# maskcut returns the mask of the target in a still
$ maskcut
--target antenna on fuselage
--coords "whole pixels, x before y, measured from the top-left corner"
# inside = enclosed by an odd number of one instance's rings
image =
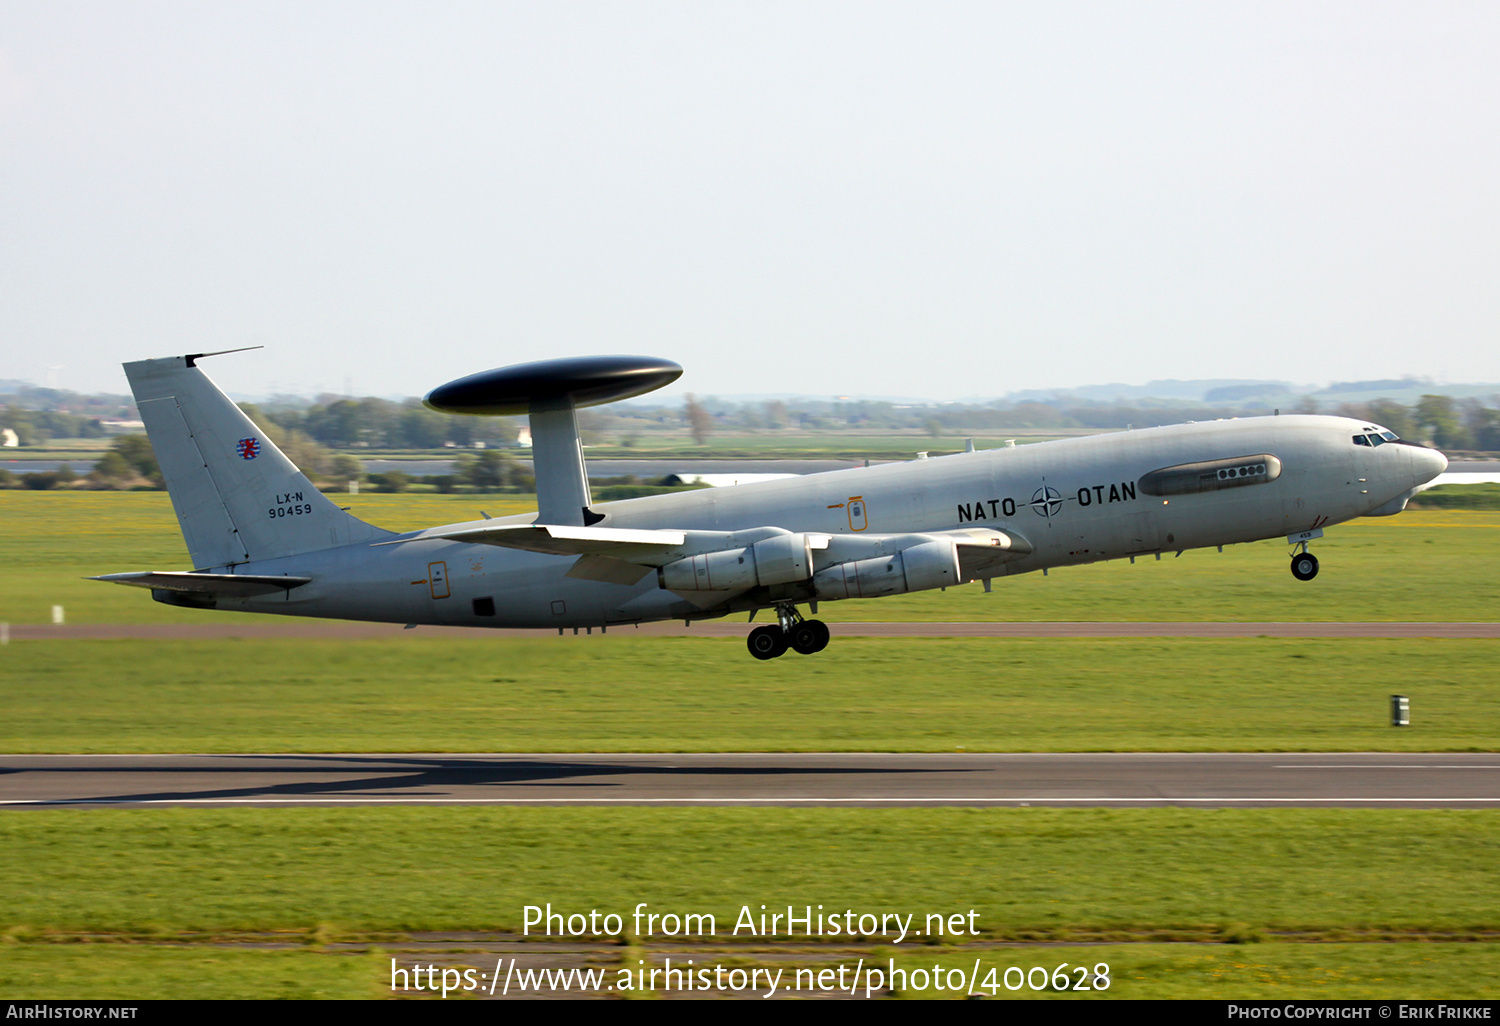
[[[569,358],[517,365],[469,375],[433,389],[422,401],[429,409],[452,414],[511,416],[525,414],[529,417],[538,502],[538,524],[588,526],[604,518],[590,509],[591,498],[576,416],[577,408],[599,405],[641,395],[675,381],[684,371],[674,362],[648,357],[614,356]]]

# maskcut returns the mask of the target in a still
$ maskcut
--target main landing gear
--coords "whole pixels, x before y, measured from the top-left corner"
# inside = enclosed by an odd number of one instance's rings
[[[1310,581],[1317,575],[1319,568],[1319,563],[1316,557],[1307,551],[1306,542],[1301,542],[1301,552],[1294,553],[1291,562],[1291,572],[1295,578],[1301,581]]]
[[[785,603],[776,605],[778,623],[765,625],[755,629],[747,636],[747,647],[753,656],[763,660],[775,658],[783,654],[789,647],[800,654],[812,654],[826,647],[830,639],[830,631],[824,622],[814,619],[803,619],[793,604]]]

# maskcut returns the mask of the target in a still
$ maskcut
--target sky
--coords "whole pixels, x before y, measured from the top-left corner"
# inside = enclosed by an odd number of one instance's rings
[[[96,2],[8,0],[0,8],[0,376],[86,391],[126,391],[121,361],[255,345],[266,348],[204,364],[231,393],[419,395],[452,378],[513,363],[587,354],[644,354],[676,360],[686,372],[669,393],[984,397],[1025,389],[1176,378],[1271,378],[1313,383],[1419,375],[1440,382],[1500,381],[1500,4],[1354,2],[686,2]]]

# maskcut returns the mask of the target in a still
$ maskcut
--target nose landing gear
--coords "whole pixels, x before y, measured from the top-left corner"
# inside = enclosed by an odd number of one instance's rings
[[[830,639],[830,631],[824,622],[814,619],[803,619],[791,603],[783,603],[776,606],[778,624],[765,625],[754,630],[747,636],[747,647],[751,655],[760,660],[771,659],[782,655],[789,647],[800,654],[812,654],[826,647]]]
[[[1319,562],[1315,556],[1308,552],[1306,542],[1301,542],[1301,552],[1294,553],[1291,562],[1291,572],[1295,578],[1301,581],[1310,581],[1317,575],[1319,568]]]

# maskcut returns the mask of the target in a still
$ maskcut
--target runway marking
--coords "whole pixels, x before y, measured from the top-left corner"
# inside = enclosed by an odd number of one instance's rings
[[[1278,797],[1272,796],[1250,797],[976,797],[919,796],[906,798],[890,797],[620,798],[316,798],[267,798],[117,799],[64,799],[0,800],[0,805],[127,805],[150,804],[175,805],[200,804],[291,805],[366,804],[544,804],[567,805],[616,804],[626,805],[671,804],[843,804],[854,803],[881,804],[949,803],[974,804],[1027,803],[1178,803],[1225,804],[1262,803],[1298,804],[1303,803],[1500,803],[1500,796],[1480,797]]]

